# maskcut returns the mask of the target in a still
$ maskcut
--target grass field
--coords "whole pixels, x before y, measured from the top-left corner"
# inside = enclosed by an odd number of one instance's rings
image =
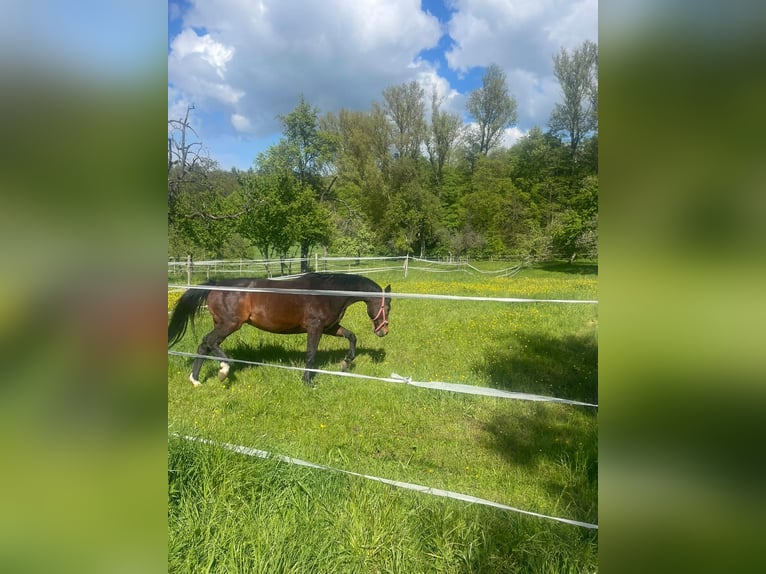
[[[207,362],[202,371],[203,386],[195,390],[188,381],[191,360],[170,355],[168,379],[168,431],[242,445],[355,472],[459,492],[538,513],[597,524],[597,408],[451,394],[389,383],[319,374],[314,391],[303,386],[298,371],[234,364],[225,386],[216,380],[217,363]],[[169,438],[169,572],[596,572],[598,531],[483,506],[429,496],[354,477],[235,454],[213,446]],[[597,403],[597,305],[393,299],[388,337],[374,337],[362,303],[350,307],[342,324],[357,333],[358,353],[352,372],[386,378],[395,372],[418,381],[459,382]],[[526,269],[510,279],[463,273],[388,272],[368,275],[382,286],[390,283],[394,292],[558,299],[597,299],[597,270],[594,265],[563,265]],[[302,367],[306,335],[280,336],[267,334],[246,326],[221,345],[231,358]],[[348,348],[345,339],[322,338],[316,368],[336,371]],[[193,352],[211,323],[206,311],[175,349]]]

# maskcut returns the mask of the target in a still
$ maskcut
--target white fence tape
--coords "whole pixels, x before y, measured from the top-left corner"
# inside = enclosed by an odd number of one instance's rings
[[[393,373],[388,378],[345,372],[316,369],[250,361],[227,358],[224,362],[302,371],[309,371],[315,373],[409,385],[420,388],[507,399],[557,403],[581,406],[599,407],[595,404],[560,398],[517,392],[507,391],[488,387],[442,382],[423,382],[413,381],[410,377],[406,377]],[[178,356],[190,358],[200,358],[218,362],[225,360],[219,357],[179,351],[168,350],[168,354]]]
[[[381,297],[382,292],[347,291],[343,290],[318,290],[263,287],[237,287],[202,285],[168,285],[168,289],[189,289],[246,292],[278,293],[302,295],[312,295],[366,297]],[[515,303],[555,303],[578,304],[597,304],[598,300],[547,299],[472,296],[444,295],[413,293],[392,293],[385,293],[385,298],[450,300],[457,301],[469,301]]]
[[[290,464],[340,473],[383,483],[389,485],[428,494],[496,508],[591,529],[598,529],[598,525],[565,518],[550,516],[459,493],[415,484],[382,478],[327,466],[280,455],[273,455],[265,451],[239,445],[214,441],[207,439],[171,433],[173,437],[215,446],[229,450],[233,452],[265,459],[270,458]]]

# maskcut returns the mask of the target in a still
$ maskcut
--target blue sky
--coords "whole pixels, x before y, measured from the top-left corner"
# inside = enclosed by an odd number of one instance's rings
[[[322,113],[345,109],[369,110],[373,101],[381,101],[384,88],[415,80],[430,94],[434,88],[443,99],[442,108],[465,116],[466,96],[480,85],[485,68],[494,62],[506,72],[509,90],[518,102],[518,122],[505,133],[508,146],[534,126],[545,128],[550,113],[560,96],[552,68],[552,56],[563,47],[571,51],[585,40],[597,41],[598,0],[335,0],[170,0],[168,7],[168,118],[180,119],[190,103],[196,105],[190,120],[209,154],[223,169],[251,167],[256,156],[281,137],[278,115],[291,112],[301,94]]]

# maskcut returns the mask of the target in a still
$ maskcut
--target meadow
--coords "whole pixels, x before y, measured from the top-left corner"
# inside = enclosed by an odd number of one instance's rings
[[[464,395],[319,373],[314,390],[303,386],[299,371],[234,363],[225,385],[216,379],[217,363],[206,361],[201,373],[202,387],[194,389],[188,380],[191,359],[168,356],[168,515],[170,572],[596,572],[598,531],[499,509],[417,493],[347,475],[251,457],[174,437],[176,433],[256,448],[341,469],[458,492],[542,514],[597,524],[598,460],[597,408]],[[359,338],[352,373],[386,378],[395,373],[417,380],[470,384],[597,403],[597,306],[588,304],[508,303],[395,298],[392,302],[389,336],[376,338],[362,303],[349,308],[342,323]],[[367,275],[382,286],[391,283],[393,292],[549,299],[597,299],[597,267],[588,263],[526,268],[511,277],[494,277],[473,272],[429,273],[410,268],[406,278],[399,269]],[[246,326],[223,342],[222,349],[235,359],[302,367],[305,354],[305,335],[274,336]],[[345,339],[322,337],[316,368],[337,371],[348,347]],[[205,311],[174,350],[192,352],[212,323]],[[178,296],[170,293],[169,308]]]

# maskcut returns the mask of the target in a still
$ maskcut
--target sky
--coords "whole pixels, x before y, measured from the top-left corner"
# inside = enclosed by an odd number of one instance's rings
[[[188,106],[194,104],[189,121],[209,154],[224,169],[249,169],[258,154],[281,139],[281,127],[278,117],[295,109],[301,95],[322,114],[346,109],[368,111],[374,101],[382,102],[383,89],[415,80],[422,85],[429,101],[434,88],[442,99],[442,109],[459,114],[468,122],[465,106],[469,93],[480,87],[483,74],[491,63],[505,71],[509,92],[517,101],[517,124],[506,130],[504,145],[511,145],[534,126],[545,128],[554,105],[560,101],[560,88],[553,74],[553,56],[563,48],[572,51],[586,40],[598,42],[598,0],[170,0],[168,4],[168,119],[183,119]]]

